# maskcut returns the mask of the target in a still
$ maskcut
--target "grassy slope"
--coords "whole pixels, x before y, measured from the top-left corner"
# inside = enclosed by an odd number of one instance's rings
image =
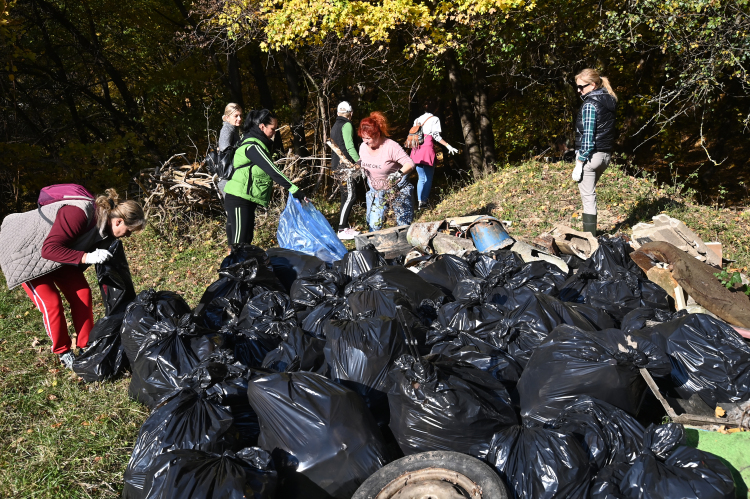
[[[85,385],[58,366],[56,358],[49,354],[50,341],[46,338],[40,315],[20,288],[10,292],[3,286],[0,296],[0,493],[0,497],[115,497],[121,488],[122,474],[139,428],[147,416],[147,410],[127,398],[128,378],[112,383]],[[514,223],[510,232],[517,237],[530,239],[559,221],[581,227],[576,216],[581,202],[576,188],[569,176],[569,166],[528,163],[507,168],[475,184],[433,195],[443,201],[432,209],[419,214],[418,221],[485,212]],[[605,173],[598,187],[601,227],[609,231],[622,231],[662,211],[683,220],[706,240],[722,240],[726,255],[737,260],[736,266],[746,267],[750,261],[750,211],[729,211],[692,204],[673,187],[658,187],[648,180],[629,177],[620,168],[612,167]],[[150,287],[181,292],[191,306],[196,305],[205,287],[215,279],[217,267],[226,252],[221,222],[209,221],[194,227],[184,238],[158,236],[151,227],[125,242],[137,291]],[[273,246],[278,206],[269,211],[267,218],[259,217],[256,243],[264,247]],[[335,217],[336,204],[317,204],[330,220]],[[362,229],[364,209],[358,205],[353,214]],[[91,269],[86,273],[95,291],[95,276]],[[101,317],[102,309],[99,304],[94,316]]]

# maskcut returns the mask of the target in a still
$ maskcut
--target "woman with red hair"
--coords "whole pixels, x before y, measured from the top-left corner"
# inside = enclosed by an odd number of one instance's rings
[[[381,230],[386,212],[390,204],[394,212],[397,225],[410,225],[414,217],[414,186],[408,182],[408,177],[415,168],[414,163],[400,145],[389,138],[388,122],[381,112],[372,112],[370,116],[361,120],[357,134],[363,139],[359,152],[361,166],[367,176],[369,188],[366,199],[367,203],[367,221],[371,231]]]

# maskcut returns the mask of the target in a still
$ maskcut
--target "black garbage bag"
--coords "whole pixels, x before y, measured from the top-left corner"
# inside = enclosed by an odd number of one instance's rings
[[[209,398],[231,413],[237,446],[242,447],[255,445],[260,431],[257,415],[249,404],[247,397],[248,380],[263,375],[270,374],[270,371],[262,369],[249,369],[236,361],[228,350],[221,350],[210,355],[207,359],[203,361],[189,374],[180,379],[179,384],[181,388],[190,387]]]
[[[516,253],[509,250],[498,250],[490,253],[480,253],[476,252],[466,256],[472,266],[472,271],[475,276],[485,279],[490,283],[491,287],[502,284],[506,281],[506,277],[511,275],[524,265],[525,263],[521,256]]]
[[[143,487],[139,490],[127,484],[123,492],[123,499],[155,499],[159,498],[182,499],[246,499],[272,499],[276,498],[277,476],[270,454],[257,447],[244,449],[236,453],[227,450],[222,454],[212,453],[196,450],[177,450],[158,455],[149,467]]]
[[[113,256],[104,263],[100,263],[95,265],[96,274],[105,308],[105,315],[110,315],[123,312],[128,304],[136,297],[136,293],[133,284],[129,266],[121,240],[116,240],[109,246],[108,250]]]
[[[613,317],[604,310],[587,304],[571,302],[563,302],[569,310],[577,312],[595,326],[597,330],[616,328],[617,324]]]
[[[278,347],[267,354],[262,363],[263,368],[278,372],[286,372],[307,371],[327,375],[328,367],[325,358],[324,350],[326,341],[306,333],[300,327],[294,327],[282,336],[282,340]]]
[[[279,248],[269,248],[267,252],[273,272],[281,282],[287,292],[291,289],[293,282],[300,277],[316,273],[327,268],[327,263],[315,256],[289,249]]]
[[[630,469],[631,465],[627,463],[617,462],[600,470],[593,479],[589,494],[590,499],[622,499],[623,497],[619,491],[619,486],[626,472]]]
[[[670,308],[667,293],[660,287],[647,279],[644,273],[632,260],[628,255],[632,251],[622,238],[609,238],[599,237],[599,247],[590,258],[581,264],[576,274],[572,276],[560,287],[559,299],[568,302],[584,303],[603,309],[619,322],[631,311],[641,307],[666,309]]]
[[[543,420],[554,418],[565,405],[582,395],[587,395],[613,405],[632,415],[636,415],[646,386],[639,371],[639,367],[647,367],[649,363],[646,353],[633,347],[621,331],[613,329],[596,332],[584,331],[573,326],[561,325],[554,329],[543,343],[535,349],[517,384],[523,417],[532,417]]]
[[[416,310],[426,303],[436,308],[446,300],[446,295],[437,288],[403,266],[387,266],[377,268],[360,275],[345,287],[345,296],[357,291],[374,290],[381,290],[394,297],[397,292],[407,299],[412,310]]]
[[[265,356],[271,351],[278,347],[282,339],[280,336],[273,334],[268,334],[255,327],[247,328],[240,327],[235,324],[230,324],[221,328],[219,332],[224,338],[224,346],[232,351],[233,355],[237,362],[250,368],[257,368],[261,367]]]
[[[632,464],[641,451],[645,430],[634,418],[620,409],[599,400],[586,396],[582,396],[565,406],[561,413],[550,426],[559,432],[568,435],[574,435],[579,441],[588,454],[591,466],[595,472],[616,463],[623,463]]]
[[[575,255],[569,254],[562,254],[558,256],[566,263],[566,264],[570,270],[579,269],[585,260],[582,259]]]
[[[157,322],[171,319],[176,320],[180,317],[191,312],[190,307],[179,294],[169,291],[157,291],[152,288],[140,292],[136,298],[126,307],[121,333],[123,346],[129,361],[133,364],[140,348],[149,336],[148,332]]]
[[[690,314],[681,318],[641,330],[641,334],[656,342],[660,342],[671,360],[671,377],[676,390],[682,398],[688,399],[694,394],[698,394],[712,409],[719,403],[739,402],[750,399],[750,347],[740,335],[729,325],[706,314]]]
[[[436,322],[443,328],[448,328],[453,331],[458,332],[469,332],[479,336],[485,336],[489,335],[498,328],[500,322],[505,316],[501,307],[492,303],[486,303],[462,301],[457,301],[444,304],[439,308]]]
[[[361,250],[356,250],[348,252],[342,259],[333,263],[333,268],[353,279],[354,278],[373,269],[386,265],[386,262],[382,254],[377,251],[373,245],[369,245]]]
[[[224,344],[223,336],[204,329],[190,322],[191,316],[186,314],[177,321],[170,319],[158,322],[149,332],[150,337],[143,345],[133,365],[131,382],[129,388],[129,396],[153,409],[161,398],[178,386],[181,377],[192,372],[199,363]]]
[[[320,375],[312,373],[278,373],[254,379],[249,385],[248,394],[250,403],[257,413],[261,424],[261,433],[258,444],[261,448],[274,449],[273,455],[280,478],[280,488],[278,496],[287,499],[301,499],[324,498],[349,499],[365,479],[386,464],[386,448],[379,429],[361,397],[353,391]]]
[[[500,321],[493,335],[493,342],[501,347],[507,344],[507,352],[524,367],[533,352],[548,336],[558,326],[564,324],[571,325],[586,331],[595,331],[599,328],[580,313],[554,297],[536,291],[534,295]]]
[[[296,314],[288,295],[277,291],[268,291],[259,294],[247,301],[236,321],[238,327],[259,332],[269,336],[283,337],[292,329],[297,327]]]
[[[400,305],[409,309],[412,307],[411,303],[404,294],[398,291],[375,289],[367,289],[360,291],[354,291],[348,294],[346,298],[349,308],[353,317],[357,318],[378,317],[382,316],[389,317],[395,317],[396,311],[396,307]]]
[[[324,352],[332,380],[339,382],[361,395],[379,425],[384,426],[389,423],[389,411],[387,393],[389,387],[387,375],[397,359],[407,352],[404,336],[398,321],[381,317],[352,321],[329,321],[325,328],[326,342]]]
[[[291,287],[289,295],[292,302],[299,305],[310,307],[314,307],[332,297],[341,296],[344,288],[349,279],[346,275],[336,270],[325,270],[309,276],[301,277],[294,281]]]
[[[475,277],[468,277],[460,280],[456,283],[453,289],[453,296],[456,301],[464,303],[469,303],[484,302],[490,288],[488,283],[484,279]]]
[[[97,321],[90,333],[87,349],[81,354],[75,358],[72,368],[75,373],[88,383],[116,378],[124,373],[130,366],[121,343],[120,332],[125,313],[120,313],[103,317]]]
[[[609,490],[618,489],[619,495],[607,494],[596,495],[601,498],[610,497],[649,499],[678,497],[683,498],[701,498],[730,499],[735,497],[735,487],[730,470],[713,454],[682,445],[685,439],[682,425],[671,423],[659,426],[652,425],[646,430],[641,453],[620,480],[619,486],[615,483],[618,477],[616,473],[609,476]],[[599,477],[594,490],[601,488],[603,479]]]
[[[216,397],[199,388],[186,387],[172,391],[152,412],[141,427],[129,462],[124,474],[125,485],[138,491],[142,490],[149,474],[149,468],[158,456],[169,451],[181,449],[193,449],[208,452],[222,453],[227,450],[240,450],[243,446],[238,438],[239,433],[230,409],[224,407]]]
[[[486,456],[491,436],[505,426],[517,424],[518,420],[509,395],[504,385],[489,374],[470,365],[439,357],[435,358],[428,357],[417,360],[412,355],[404,355],[396,361],[396,365],[392,371],[392,381],[388,396],[391,417],[390,428],[404,454],[409,455],[434,450],[445,450],[465,453],[482,458]]]
[[[221,269],[225,269],[248,260],[253,259],[257,260],[260,264],[268,268],[271,264],[269,256],[262,248],[246,243],[237,244],[231,245],[230,254],[224,258],[220,266]]]
[[[669,322],[687,316],[688,312],[684,309],[679,311],[673,312],[670,310],[649,308],[647,307],[640,307],[629,312],[621,321],[620,329],[626,332],[630,332],[639,330],[654,326],[664,322]]]
[[[433,345],[430,354],[437,355],[472,365],[477,368],[488,373],[497,380],[503,383],[513,399],[516,385],[522,373],[522,366],[506,352],[481,338],[470,333],[461,332],[447,341],[441,341]]]
[[[457,283],[461,280],[473,276],[469,262],[457,256],[448,254],[441,254],[436,257],[428,265],[418,272],[418,275],[435,286],[447,295],[452,296]]]
[[[300,324],[303,331],[317,338],[325,339],[324,332],[324,328],[328,321],[333,319],[344,320],[351,320],[353,317],[346,298],[339,297],[335,297],[322,302],[306,315]]]
[[[574,498],[587,499],[591,472],[588,455],[575,437],[561,433],[552,429],[534,426],[509,426],[498,431],[492,438],[487,458],[488,462],[494,466],[505,482],[514,499],[529,499]]]
[[[543,261],[533,261],[524,264],[511,273],[506,275],[504,287],[515,290],[524,287],[529,288],[536,292],[554,296],[557,296],[559,290],[568,277],[567,273],[563,272],[559,267],[549,262]]]
[[[287,292],[283,286],[270,269],[255,257],[251,257],[243,261],[219,270],[220,278],[208,287],[193,312],[197,322],[208,329],[218,330],[230,320],[232,315],[225,312],[227,302],[219,299],[224,298],[236,308],[241,308],[252,297],[268,291]]]

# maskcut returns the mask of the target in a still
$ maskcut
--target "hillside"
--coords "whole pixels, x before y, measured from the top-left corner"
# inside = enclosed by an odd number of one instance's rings
[[[123,471],[139,428],[147,416],[147,409],[127,398],[128,377],[112,383],[86,385],[60,366],[51,354],[40,316],[21,288],[9,292],[3,283],[0,300],[0,407],[0,497],[116,497],[121,487]],[[489,214],[513,222],[510,231],[514,237],[530,239],[560,221],[580,228],[578,190],[569,176],[570,165],[529,162],[507,167],[480,182],[434,193],[437,205],[419,214],[418,222],[469,214]],[[704,239],[722,241],[725,257],[737,260],[732,266],[746,270],[750,259],[750,210],[698,205],[679,185],[657,185],[647,178],[629,176],[621,167],[611,167],[602,177],[599,190],[600,228],[608,233],[627,232],[635,224],[661,212],[682,220]],[[216,270],[226,251],[223,221],[209,220],[191,228],[184,237],[161,237],[150,227],[125,242],[136,291],[152,287],[180,292],[193,308],[198,302],[204,289],[216,278]],[[266,248],[274,244],[276,221],[280,208],[278,204],[259,217],[256,244]],[[320,202],[320,208],[331,220],[338,211],[335,204]],[[355,208],[354,219],[363,228],[364,207]],[[86,272],[93,289],[97,290],[93,269]],[[103,315],[99,297],[95,317]],[[170,233],[168,228],[162,228],[162,234]]]

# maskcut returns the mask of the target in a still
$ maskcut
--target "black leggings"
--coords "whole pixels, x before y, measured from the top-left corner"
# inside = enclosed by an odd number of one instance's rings
[[[344,182],[346,183],[339,182],[341,198],[341,207],[338,220],[338,229],[341,230],[349,227],[348,219],[350,215],[352,208],[355,203],[357,198],[356,193],[356,186],[354,180],[349,179]]]
[[[252,243],[254,233],[255,211],[258,204],[230,194],[225,194],[224,205],[227,215],[227,220],[226,229],[228,244],[230,245],[242,243]]]

